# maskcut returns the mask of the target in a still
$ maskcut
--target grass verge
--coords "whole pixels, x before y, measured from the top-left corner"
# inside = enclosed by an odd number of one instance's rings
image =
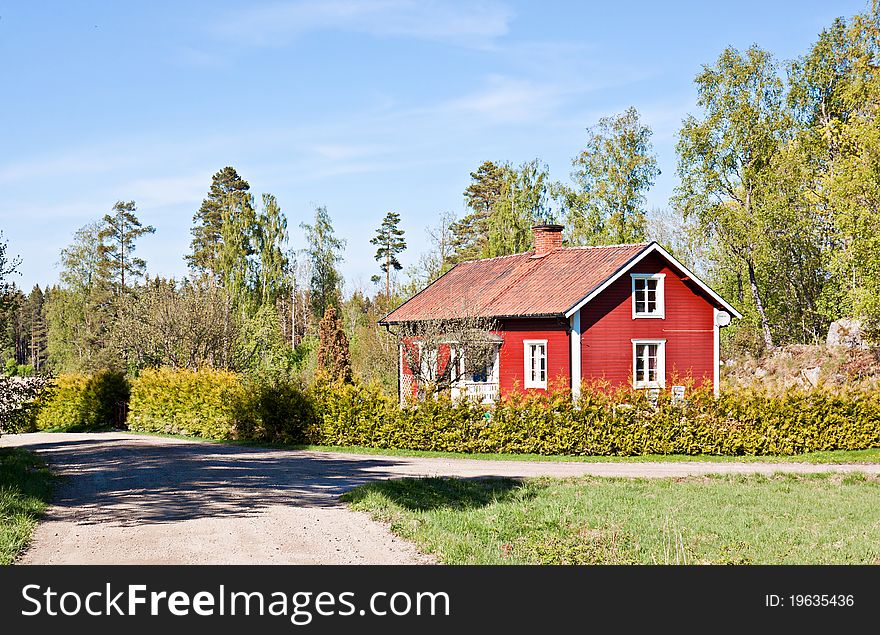
[[[342,496],[354,509],[368,512],[376,519],[389,524],[392,531],[449,564],[880,564],[880,479],[855,473],[844,475],[719,476],[677,479],[634,479],[600,478],[514,480],[510,479],[406,479],[377,482],[362,486]]]
[[[0,564],[4,565],[12,563],[19,554],[27,547],[37,522],[46,508],[53,489],[54,478],[46,465],[32,453],[19,448],[0,448]]]

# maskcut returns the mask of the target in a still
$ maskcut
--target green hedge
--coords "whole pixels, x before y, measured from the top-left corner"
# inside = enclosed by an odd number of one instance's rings
[[[314,390],[319,432],[315,442],[331,445],[357,445],[418,450],[557,455],[628,455],[661,454],[789,455],[812,451],[880,447],[880,392],[858,393],[792,392],[782,396],[772,396],[759,392],[736,392],[715,398],[710,390],[692,390],[685,405],[672,404],[667,394],[654,406],[641,392],[586,393],[575,407],[567,394],[522,396],[505,399],[490,412],[475,404],[455,404],[443,399],[425,402],[418,407],[402,410],[375,389],[363,386],[323,387]]]
[[[237,430],[240,414],[239,410],[245,394],[239,375],[225,371],[206,370],[197,372],[185,370],[159,369],[143,370],[132,383],[128,422],[129,429],[134,431],[188,435],[219,439],[233,439],[238,437]]]
[[[80,430],[84,431],[124,425],[126,405],[129,398],[129,384],[124,374],[107,370],[90,375],[71,374],[61,375],[51,381],[45,395],[39,399],[36,426],[38,430],[61,428],[73,431]]]
[[[261,382],[245,380],[235,374],[217,371],[192,372],[160,370],[144,372],[133,384],[129,426],[133,430],[187,434],[220,439],[240,439],[439,451],[581,455],[703,454],[791,455],[811,451],[880,447],[880,392],[792,392],[778,397],[751,390],[728,393],[716,399],[709,390],[692,390],[684,405],[674,404],[664,394],[654,406],[642,393],[626,390],[613,393],[587,391],[575,407],[567,394],[518,396],[504,400],[490,411],[474,403],[453,403],[441,397],[404,410],[375,386],[320,383],[306,390],[288,381]]]

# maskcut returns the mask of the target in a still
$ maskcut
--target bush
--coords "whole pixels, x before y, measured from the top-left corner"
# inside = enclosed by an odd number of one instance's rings
[[[188,435],[217,439],[236,439],[288,443],[302,443],[315,434],[307,429],[314,421],[310,401],[296,382],[281,378],[245,378],[232,372],[215,370],[190,371],[186,370],[161,369],[144,371],[133,383],[129,417],[129,429],[137,431]]]
[[[219,439],[236,439],[236,425],[239,406],[244,396],[244,389],[240,377],[233,372],[214,370],[195,371],[166,369],[145,369],[132,383],[128,422],[129,429],[134,431],[190,435]]]
[[[245,394],[238,404],[236,420],[236,430],[239,438],[289,444],[303,444],[315,435],[312,402],[299,384],[288,379],[275,378],[271,379],[254,379],[247,381]]]
[[[880,447],[880,393],[836,393],[792,391],[779,397],[756,391],[731,392],[716,399],[710,390],[693,390],[685,404],[676,404],[663,394],[655,406],[640,392],[625,390],[613,392],[585,392],[576,407],[565,392],[548,395],[535,394],[505,398],[491,411],[473,403],[454,403],[444,398],[422,402],[417,408],[399,409],[395,401],[368,386],[331,386],[318,384],[312,392],[317,421],[313,443],[421,450],[552,455],[634,455],[657,454],[790,455],[813,451]]]
[[[880,447],[880,391],[864,392],[791,391],[780,396],[752,390],[725,393],[717,400],[710,390],[691,390],[685,404],[676,404],[664,393],[654,405],[641,391],[621,390],[614,392],[586,391],[575,406],[567,393],[518,395],[504,399],[491,410],[472,402],[455,403],[443,397],[403,409],[376,386],[319,381],[307,390],[288,380],[244,380],[235,374],[218,371],[197,372],[161,370],[144,372],[134,383],[129,423],[132,430],[189,434],[213,438],[439,451],[581,455],[629,455],[662,454],[789,455],[812,451]]]
[[[23,432],[32,431],[36,426],[36,414],[39,403],[39,398],[44,392],[47,386],[47,380],[43,377],[25,377],[0,375],[0,432]]]
[[[125,423],[125,414],[130,392],[129,384],[124,374],[115,371],[106,370],[90,375],[67,374],[59,376],[52,381],[46,395],[39,400],[39,409],[36,422],[37,430],[63,428],[69,431],[87,431],[110,427],[122,427]]]

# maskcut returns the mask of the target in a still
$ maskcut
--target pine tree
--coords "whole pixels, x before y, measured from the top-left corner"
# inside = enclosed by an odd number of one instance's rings
[[[385,275],[386,298],[390,298],[390,276],[392,270],[398,271],[403,268],[396,256],[406,250],[406,243],[404,237],[405,231],[399,228],[400,217],[398,213],[389,211],[385,216],[380,226],[376,231],[376,235],[370,242],[377,247],[375,260],[381,263],[380,268]],[[379,276],[373,276],[373,281],[378,282]]]
[[[498,165],[490,161],[484,161],[476,171],[470,173],[471,183],[464,191],[465,203],[472,212],[451,225],[453,258],[457,262],[479,258],[485,252],[488,239],[488,228],[489,218],[502,194],[509,169],[506,165]]]
[[[213,175],[212,182],[208,195],[203,201],[200,208],[193,218],[191,253],[185,257],[189,265],[195,272],[208,274],[218,281],[220,274],[220,263],[224,214],[231,216],[229,206],[252,207],[249,194],[250,184],[240,177],[233,167],[227,166]]]
[[[317,371],[328,376],[331,380],[346,383],[351,383],[353,379],[352,374],[348,339],[345,334],[335,308],[330,304],[319,324],[319,346],[317,358]]]
[[[110,214],[105,215],[98,236],[100,243],[99,249],[100,265],[104,276],[116,289],[117,295],[121,295],[137,278],[143,275],[146,265],[144,260],[134,256],[137,238],[145,234],[152,234],[156,230],[151,226],[143,226],[135,214],[136,210],[135,201],[117,201]]]

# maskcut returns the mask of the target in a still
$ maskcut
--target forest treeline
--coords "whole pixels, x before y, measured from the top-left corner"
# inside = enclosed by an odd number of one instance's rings
[[[596,245],[658,240],[741,310],[745,317],[724,331],[726,354],[759,353],[785,344],[821,342],[831,321],[852,316],[876,333],[880,315],[880,13],[875,2],[865,13],[835,20],[798,59],[784,62],[756,45],[744,50],[726,49],[696,75],[697,109],[683,120],[677,139],[677,188],[666,209],[647,210],[646,198],[659,173],[650,130],[634,107],[589,126],[583,148],[574,158],[569,179],[553,180],[546,165],[537,159],[521,163],[486,161],[474,168],[464,192],[465,215],[439,210],[435,224],[426,229],[431,247],[418,257],[409,255],[400,210],[376,219],[376,274],[371,288],[346,288],[339,269],[347,243],[337,236],[329,209],[318,207],[294,229],[272,193],[256,194],[232,166],[218,170],[192,222],[187,276],[177,280],[156,276],[136,253],[142,236],[163,230],[141,223],[135,201],[119,201],[104,215],[79,229],[61,254],[59,282],[25,292],[15,285],[14,273],[21,264],[14,247],[0,238],[0,349],[8,374],[88,372],[107,368],[135,372],[146,367],[217,368],[247,373],[311,375],[318,362],[317,343],[320,320],[334,309],[324,328],[349,354],[333,353],[358,377],[396,393],[397,341],[376,324],[380,317],[460,261],[522,252],[531,248],[531,224],[548,221],[563,223],[567,245]],[[291,231],[301,232],[302,251],[289,249]]]

